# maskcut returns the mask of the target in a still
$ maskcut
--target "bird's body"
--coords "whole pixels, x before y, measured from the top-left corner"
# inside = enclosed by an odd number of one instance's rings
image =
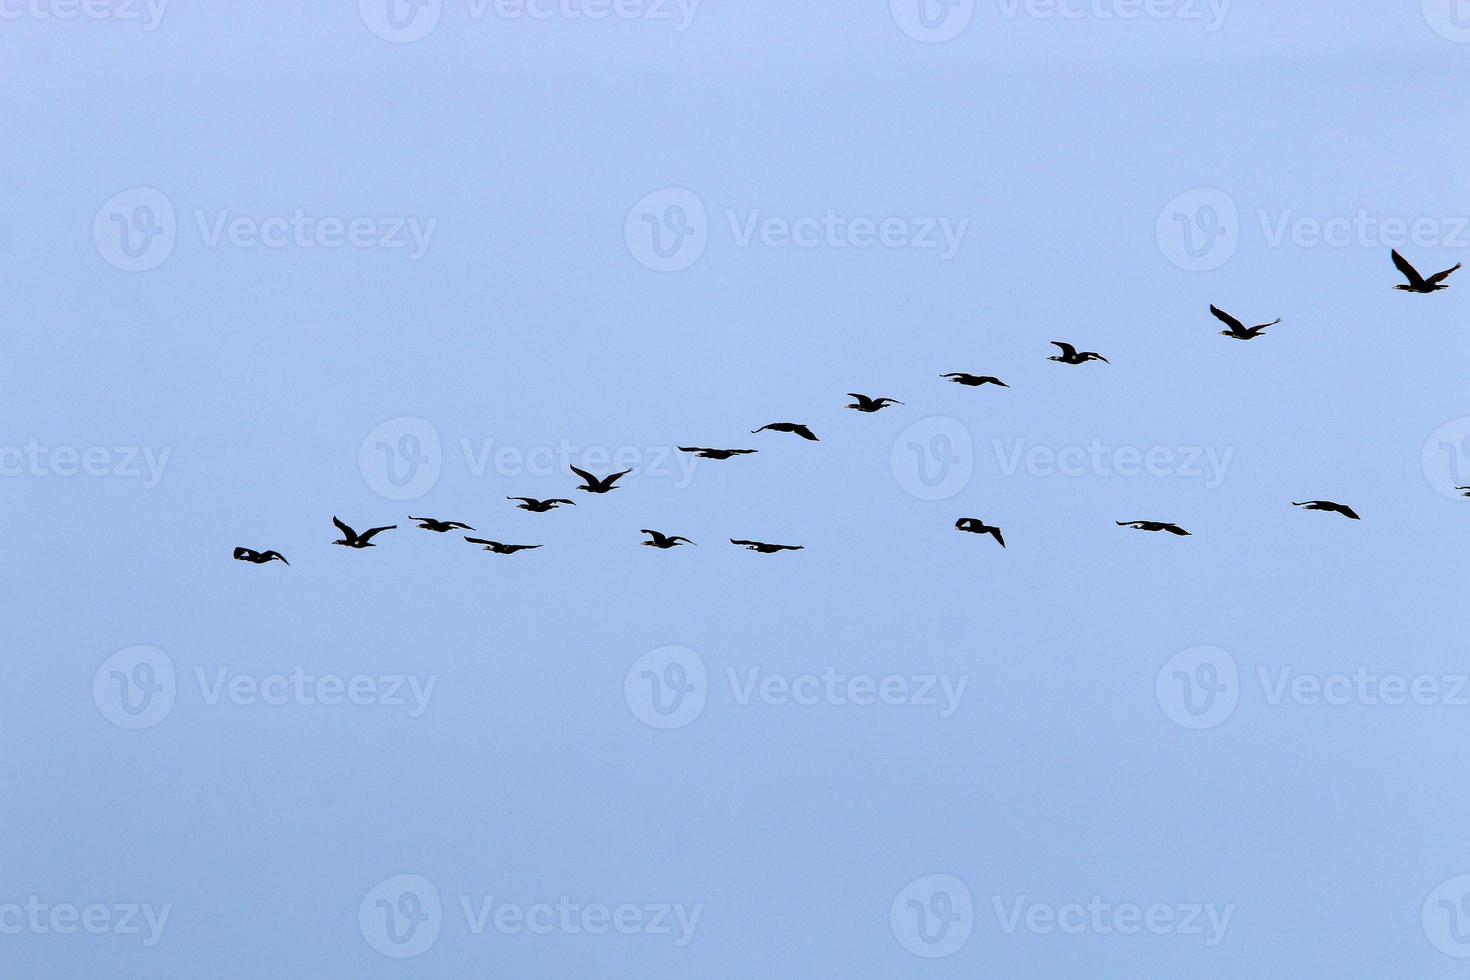
[[[383,531],[396,529],[396,525],[371,528],[359,534],[335,516],[332,521],[342,534],[342,538],[333,542],[335,544],[356,549],[361,549],[377,546],[369,540],[377,534]]]
[[[1293,502],[1293,506],[1299,507],[1309,510],[1335,513],[1353,520],[1361,520],[1360,516],[1349,506],[1332,501],[1316,500],[1303,502]]]
[[[737,539],[730,539],[731,543],[762,554],[771,554],[783,551],[803,550],[804,546],[793,546],[767,543],[749,540]]]
[[[1271,322],[1247,328],[1241,321],[1212,304],[1210,308],[1211,313],[1229,328],[1220,332],[1224,336],[1232,337],[1234,339],[1246,341],[1254,339],[1262,333],[1265,329],[1281,322],[1280,318]]]
[[[955,523],[957,530],[978,534],[990,534],[1003,548],[1006,546],[1000,527],[988,525],[978,518],[962,518]]]
[[[573,501],[563,498],[542,499],[526,497],[507,497],[508,500],[522,501],[515,506],[520,509],[536,513],[544,513],[555,509],[560,505],[576,506]]]
[[[1470,498],[1470,486],[1461,486],[1454,488],[1458,491],[1463,491],[1462,496]]]
[[[576,488],[591,493],[602,494],[618,488],[613,485],[617,480],[631,472],[631,469],[612,474],[604,478],[599,478],[588,472],[572,465],[571,471],[584,481],[583,485]]]
[[[877,412],[891,405],[902,405],[903,403],[888,397],[873,398],[864,394],[848,392],[848,395],[857,401],[844,407],[862,412],[869,413]]]
[[[242,547],[236,547],[233,552],[233,559],[259,564],[263,564],[274,560],[278,560],[285,564],[290,564],[279,552],[272,550],[261,552]]]
[[[655,530],[643,529],[639,532],[650,536],[650,540],[642,542],[643,545],[665,550],[676,547],[685,543],[692,545],[696,544],[686,537],[676,535],[670,536]]]
[[[539,545],[513,545],[488,540],[465,536],[464,540],[470,543],[484,546],[484,550],[503,555],[510,555],[525,550],[530,550],[543,547]]]
[[[953,372],[940,376],[954,383],[966,386],[976,387],[988,384],[1003,387],[1010,387],[1004,381],[992,376],[981,376],[960,372]]]
[[[1056,341],[1050,343],[1061,350],[1061,354],[1048,357],[1049,360],[1055,361],[1071,365],[1080,365],[1094,360],[1109,363],[1107,359],[1098,353],[1088,351],[1080,352],[1070,343]]]
[[[1398,290],[1419,293],[1429,293],[1448,288],[1445,280],[1454,272],[1462,267],[1461,263],[1431,276],[1426,279],[1396,249],[1392,251],[1393,263],[1408,281],[1404,284],[1398,284],[1394,288]]]
[[[1130,521],[1128,522],[1115,522],[1117,526],[1152,532],[1166,532],[1179,536],[1189,536],[1191,533],[1176,524],[1166,522],[1146,521]]]
[[[719,449],[703,447],[689,447],[681,446],[677,448],[682,452],[688,453],[704,459],[725,460],[735,456],[753,454],[758,451],[747,449]]]
[[[794,434],[808,441],[819,441],[818,437],[806,425],[788,422],[780,422],[766,425],[756,430],[752,430],[752,435],[766,430]]]
[[[442,533],[457,529],[475,530],[470,525],[456,521],[444,521],[429,517],[415,517],[410,515],[409,520],[421,522],[416,527],[435,532]]]

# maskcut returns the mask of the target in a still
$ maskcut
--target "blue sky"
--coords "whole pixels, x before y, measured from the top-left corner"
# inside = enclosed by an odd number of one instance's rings
[[[1,591],[13,612],[0,694],[5,842],[0,848],[0,972],[21,976],[1231,976],[1462,976],[1470,947],[1462,608],[1470,426],[1465,384],[1467,279],[1432,297],[1395,292],[1390,247],[1434,272],[1470,253],[1465,72],[1470,15],[1445,0],[1390,5],[1112,0],[832,3],[354,2],[257,7],[19,0],[1,5],[0,251],[6,270]],[[545,547],[507,558],[410,526],[408,514],[464,520],[492,539]],[[566,464],[635,470],[604,497],[577,493]],[[358,527],[397,523],[370,551],[334,547],[333,514]],[[1211,302],[1252,323],[1285,320],[1248,345],[1220,337]],[[573,496],[578,506],[539,516],[514,509],[506,495]],[[690,466],[677,445],[759,449],[758,455]],[[1050,363],[1052,339],[1104,353],[1111,364]],[[844,410],[852,390],[904,401],[876,415]],[[1362,522],[1290,507],[1319,497],[1351,503]],[[965,515],[1002,526],[1008,547],[953,529]],[[806,546],[770,557],[730,547],[731,536]],[[1188,539],[1116,528],[1132,519],[1178,521]],[[689,536],[697,547],[640,548],[643,527]],[[292,565],[231,562],[237,545],[282,551]],[[810,424],[822,441],[749,430],[783,419]],[[1010,388],[948,386],[949,371],[999,375]]]

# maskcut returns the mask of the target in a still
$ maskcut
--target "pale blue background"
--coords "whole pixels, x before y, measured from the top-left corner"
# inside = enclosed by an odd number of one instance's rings
[[[1465,672],[1466,509],[1425,480],[1419,452],[1438,425],[1467,414],[1468,277],[1434,298],[1396,294],[1386,247],[1267,247],[1254,212],[1445,217],[1467,213],[1467,55],[1429,28],[1416,3],[1238,2],[1213,34],[1197,22],[1008,19],[988,0],[958,39],[922,45],[898,31],[885,2],[705,2],[688,32],[650,21],[474,21],[454,2],[423,41],[392,45],[366,30],[353,3],[180,3],[152,33],[111,21],[1,21],[0,196],[2,443],[172,447],[165,479],[5,477],[0,567],[9,630],[0,697],[0,901],[173,902],[161,944],[114,936],[0,936],[0,973],[14,977],[1465,976],[1420,929],[1420,902],[1439,881],[1469,870],[1466,707],[1270,707],[1253,679],[1257,665],[1312,671]],[[711,667],[969,674],[962,710],[737,706],[719,681],[702,718],[674,733],[644,727],[623,703],[623,672],[644,651],[675,642],[697,649]],[[459,438],[522,445],[759,445],[762,455],[702,469],[690,487],[635,476],[617,493],[544,518],[509,509],[506,493],[565,494],[573,481],[469,474]],[[438,674],[434,702],[419,720],[394,709],[204,705],[188,674],[225,663],[239,670]],[[972,219],[961,253],[735,248],[722,224],[725,207],[781,214],[946,215]],[[470,936],[456,910],[462,892],[513,901],[704,902],[690,947],[652,937]],[[203,248],[191,209],[286,215],[298,207],[318,215],[414,215],[439,221],[428,253]],[[1106,901],[1235,903],[1226,942],[1208,950],[1199,937],[1003,935],[988,900]],[[1236,450],[1222,488],[1182,478],[1002,477],[990,438],[1045,444],[1209,445]],[[1155,673],[1177,651],[1208,642],[1232,652],[1247,682],[1234,718],[1204,733],[1177,728],[1154,701]],[[375,882],[395,873],[425,874],[450,906],[441,939],[419,959],[387,960],[358,933],[357,903]],[[889,933],[888,904],[908,881],[934,871],[963,878],[977,900],[974,936],[952,959],[918,960]],[[667,185],[696,190],[719,225],[689,271],[659,275],[629,256],[622,223],[634,201]],[[905,424],[934,413],[963,419],[978,445],[975,478],[954,500],[917,501],[890,474],[889,447]],[[159,269],[129,275],[99,258],[89,229],[104,200],[137,185],[164,190],[180,213],[178,248]],[[107,656],[134,643],[162,647],[181,671],[179,704],[157,728],[121,731],[91,701],[92,673]],[[1228,190],[1246,223],[1236,257],[1212,273],[1181,272],[1159,250],[1154,220],[1170,197],[1198,186]],[[444,473],[427,498],[385,501],[358,472],[358,444],[375,425],[400,415],[428,418],[445,441]],[[506,560],[418,531],[393,531],[370,553],[331,547],[333,512],[362,527],[428,511],[546,549]],[[1282,325],[1249,346],[1218,337],[1207,303]],[[1058,336],[1110,355],[1113,365],[1070,369],[1043,360]],[[806,544],[805,552],[766,559],[719,544],[733,534]],[[898,396],[909,405],[872,417],[841,410],[849,389]],[[1189,540],[1120,532],[1113,520],[1174,519],[1196,531]],[[666,554],[635,546],[644,525],[687,534],[701,545]],[[1011,390],[947,388],[934,376],[953,369],[1001,374]],[[950,529],[967,513],[1003,524],[1009,551]],[[825,436],[818,446],[746,430],[791,416]],[[1350,500],[1362,524],[1287,507],[1306,496]],[[230,562],[235,544],[281,549],[292,568]],[[1428,273],[1466,250],[1408,250]]]

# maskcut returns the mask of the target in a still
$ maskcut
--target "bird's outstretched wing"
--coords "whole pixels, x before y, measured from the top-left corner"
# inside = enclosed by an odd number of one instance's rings
[[[1462,267],[1462,263],[1457,263],[1454,267],[1435,274],[1426,281],[1431,285],[1436,285],[1442,282],[1446,279],[1453,273]]]
[[[243,547],[236,547],[233,551],[233,558],[239,560],[252,558],[256,556],[256,552],[251,549]]]
[[[279,552],[272,550],[264,553],[261,557],[266,560],[276,559],[288,565],[290,564]]]
[[[1006,546],[1000,527],[992,527],[989,532],[1003,548]]]
[[[353,540],[357,538],[356,532],[334,515],[332,519],[333,523],[342,533],[347,540]]]
[[[1421,287],[1427,284],[1419,272],[1395,248],[1392,252],[1393,262],[1397,268],[1406,278],[1411,286]]]
[[[1077,349],[1069,343],[1057,341],[1052,341],[1051,344],[1058,347],[1061,351],[1063,356],[1069,358],[1074,358],[1077,354]]]
[[[730,543],[741,546],[754,546],[762,543],[754,541],[739,539],[730,539]]]
[[[396,525],[387,526],[371,528],[366,531],[360,536],[360,540],[364,542],[369,540],[378,533],[388,530],[396,529]]]
[[[1190,533],[1178,525],[1170,524],[1165,524],[1162,529],[1177,536],[1190,536]]]
[[[516,501],[521,501],[528,504],[535,503],[540,503],[540,501],[535,498],[523,497],[515,497],[509,496],[505,499]]]
[[[1219,320],[1227,325],[1232,332],[1239,333],[1245,332],[1245,326],[1241,321],[1212,304],[1209,308],[1212,314]]]
[[[1360,516],[1349,505],[1339,505],[1339,511],[1342,515],[1354,520],[1361,520]]]
[[[501,543],[469,536],[464,536],[464,540],[470,543],[492,547],[496,546],[500,546]]]
[[[602,481],[605,485],[610,486],[618,480],[632,472],[633,470],[629,469],[610,475]]]
[[[594,475],[587,471],[575,466],[570,466],[571,471],[576,475],[583,479],[584,483],[589,486],[595,486],[600,482]]]

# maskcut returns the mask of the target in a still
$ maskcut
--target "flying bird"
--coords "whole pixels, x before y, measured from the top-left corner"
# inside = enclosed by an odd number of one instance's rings
[[[752,430],[752,434],[767,430],[771,431],[795,434],[808,441],[819,441],[818,437],[806,425],[788,422],[780,422],[766,425],[756,430]]]
[[[442,533],[455,529],[464,529],[475,530],[470,525],[456,521],[443,521],[429,517],[415,517],[410,515],[409,520],[422,522],[417,525],[421,529]]]
[[[683,543],[692,545],[696,544],[686,537],[676,535],[669,536],[655,530],[642,529],[640,533],[649,535],[651,539],[642,543],[643,545],[667,550],[676,547]]]
[[[1110,363],[1106,358],[1095,352],[1080,352],[1072,345],[1066,342],[1052,341],[1051,344],[1059,348],[1062,352],[1060,356],[1054,355],[1047,358],[1051,360],[1072,365],[1079,365],[1094,360]]]
[[[357,549],[376,547],[370,540],[374,535],[387,530],[395,529],[397,525],[371,528],[359,535],[350,527],[334,516],[333,523],[343,533],[343,538],[332,542],[335,544]]]
[[[1010,386],[994,376],[981,376],[960,372],[941,375],[954,383],[966,386],[976,387],[988,384],[1004,387]]]
[[[1315,511],[1322,511],[1336,513],[1353,520],[1361,520],[1360,516],[1349,506],[1331,501],[1316,500],[1298,503],[1293,501],[1293,506]]]
[[[1464,491],[1461,496],[1470,497],[1470,486],[1460,486],[1460,487],[1453,488],[1458,491]]]
[[[526,497],[507,497],[508,500],[521,501],[516,508],[537,513],[544,513],[552,510],[563,504],[575,506],[572,500],[561,498],[541,499]]]
[[[631,469],[622,471],[600,479],[588,472],[572,465],[571,471],[584,480],[584,485],[577,488],[591,493],[602,494],[618,488],[613,485],[617,480],[631,472]]]
[[[689,447],[679,446],[680,451],[695,455],[700,458],[718,460],[725,460],[737,455],[755,454],[757,450],[741,449],[718,449],[702,447]]]
[[[730,539],[732,544],[744,547],[748,550],[766,554],[771,554],[784,551],[802,550],[804,546],[795,546],[772,544],[748,540]]]
[[[233,552],[233,559],[259,564],[267,563],[273,560],[278,560],[285,564],[290,564],[279,552],[272,550],[260,552],[244,547],[236,547]]]
[[[1453,267],[1440,272],[1426,279],[1395,249],[1392,253],[1393,263],[1409,282],[1397,285],[1395,289],[1417,293],[1428,293],[1448,288],[1444,281],[1454,272],[1462,268],[1462,263],[1458,263]]]
[[[1240,320],[1211,304],[1210,309],[1212,314],[1230,329],[1219,332],[1223,335],[1245,341],[1254,339],[1258,336],[1267,328],[1282,322],[1280,318],[1271,322],[1247,328]]]
[[[1173,523],[1151,521],[1132,521],[1128,522],[1114,522],[1121,527],[1127,527],[1143,531],[1156,532],[1164,531],[1179,536],[1189,536],[1190,532]]]
[[[1000,527],[987,525],[978,518],[962,518],[956,522],[955,527],[962,531],[979,534],[990,534],[1004,548],[1005,544]]]
[[[849,392],[848,395],[857,401],[844,407],[867,413],[877,412],[890,405],[902,405],[903,403],[891,398],[883,397],[875,399],[863,394]]]
[[[483,550],[491,551],[497,554],[508,555],[521,551],[543,547],[539,545],[512,545],[488,540],[465,536],[464,540],[470,543],[485,546]]]

